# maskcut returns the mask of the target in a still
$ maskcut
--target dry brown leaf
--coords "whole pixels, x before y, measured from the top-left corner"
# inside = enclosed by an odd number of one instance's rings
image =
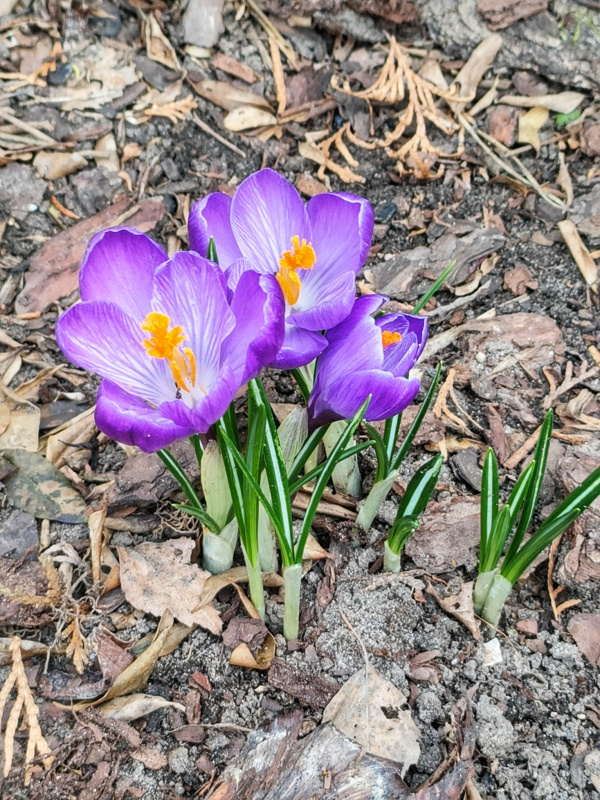
[[[232,568],[216,575],[211,575],[205,583],[203,593],[199,603],[204,604],[211,602],[221,590],[233,584],[248,582],[248,575],[246,566]],[[272,573],[262,573],[264,587],[282,587],[284,583],[282,576],[274,572]]]
[[[463,584],[458,595],[443,597],[438,594],[429,582],[425,590],[431,594],[441,607],[449,614],[453,616],[465,625],[476,640],[480,640],[481,636],[479,622],[475,616],[473,605],[472,593],[473,589],[473,581]]]
[[[96,430],[94,417],[95,407],[87,410],[62,427],[60,431],[49,436],[46,447],[46,459],[59,469],[70,461],[72,457],[77,451],[73,445],[78,445],[90,442]]]
[[[211,64],[215,69],[219,69],[240,79],[249,84],[255,83],[258,78],[256,74],[252,68],[223,53],[219,52],[211,60]]]
[[[266,670],[270,668],[272,662],[275,654],[276,644],[275,640],[271,633],[268,632],[263,642],[257,650],[253,653],[245,642],[240,643],[233,651],[230,658],[230,665],[251,669]]]
[[[85,701],[72,706],[76,712],[87,708],[100,705],[107,701],[139,691],[146,685],[157,659],[171,653],[189,634],[194,628],[178,623],[173,625],[173,615],[168,611],[162,618],[153,642],[124,670],[117,677],[114,682],[104,695],[91,702]]]
[[[118,548],[121,576],[121,586],[128,602],[136,608],[159,617],[168,609],[173,613],[174,617],[189,626],[198,625],[209,630],[217,636],[221,633],[222,626],[219,614],[209,602],[203,601],[204,589],[210,574],[189,561],[195,545],[194,541],[186,536],[163,543],[145,542],[133,549]]]
[[[231,111],[237,107],[251,105],[273,111],[270,104],[263,98],[249,90],[235,87],[230,83],[223,81],[216,81],[207,79],[199,82],[191,82],[192,86],[199,95],[228,111]]]
[[[228,130],[234,132],[238,132],[270,125],[274,125],[277,121],[274,115],[263,109],[253,106],[241,106],[234,109],[227,114],[223,120],[223,126]]]
[[[540,130],[548,120],[549,113],[547,108],[540,106],[534,106],[518,120],[518,142],[524,144],[531,144],[538,153],[541,143],[539,133]]]
[[[287,103],[287,96],[285,80],[279,47],[275,39],[270,36],[269,41],[271,58],[273,66],[273,76],[278,107],[277,108],[277,114],[280,115],[284,113]]]
[[[559,151],[558,156],[560,168],[557,177],[557,184],[565,191],[567,202],[566,204],[568,208],[573,203],[574,195],[573,184],[565,160],[564,153]]]
[[[168,707],[184,712],[186,707],[181,704],[176,702],[169,701],[158,695],[153,695],[142,693],[135,693],[129,695],[115,698],[103,704],[99,710],[101,714],[108,717],[126,722],[130,722],[149,715],[157,710]]]
[[[345,683],[324,710],[323,723],[330,722],[342,733],[374,756],[392,760],[402,765],[401,776],[403,776],[408,768],[416,764],[420,756],[419,733],[409,711],[405,710],[408,699],[391,683],[385,679],[373,668],[369,666],[358,671]]]
[[[482,41],[473,51],[467,61],[456,76],[450,89],[454,88],[458,90],[458,96],[462,98],[469,98],[468,104],[449,101],[450,107],[457,111],[463,110],[475,98],[476,91],[485,73],[489,69],[502,45],[502,36],[498,34],[492,34]]]
[[[0,382],[0,450],[17,448],[32,452],[36,452],[38,448],[38,443],[40,419],[40,408],[20,397],[17,393]]]
[[[587,284],[591,287],[593,291],[597,291],[598,272],[598,268],[581,238],[575,224],[570,220],[566,219],[558,222],[559,229],[569,249]]]
[[[154,748],[144,746],[135,750],[130,753],[131,758],[141,762],[147,769],[156,770],[162,769],[167,766],[168,760],[161,752]]]
[[[534,96],[506,95],[502,97],[502,103],[517,107],[525,108],[542,107],[554,112],[568,114],[575,110],[585,98],[584,94],[572,91],[567,91],[557,94],[550,94]]]
[[[146,15],[141,10],[140,12],[144,25],[144,36],[147,54],[149,58],[163,65],[172,70],[179,71],[181,67],[175,50],[162,31],[156,18],[152,14]]]

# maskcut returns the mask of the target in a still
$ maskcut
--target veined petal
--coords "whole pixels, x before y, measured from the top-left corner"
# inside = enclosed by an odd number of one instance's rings
[[[240,277],[229,305],[236,318],[236,327],[224,342],[222,354],[223,360],[238,377],[240,385],[257,375],[264,366],[275,359],[283,343],[285,306],[283,296],[275,277],[271,275],[264,275],[251,271],[245,271]]]
[[[59,347],[71,361],[81,368],[94,372],[116,384],[122,389],[156,406],[175,396],[175,385],[167,363],[148,356],[142,344],[144,334],[139,323],[114,303],[97,301],[81,303],[71,308],[58,319],[55,332]]]
[[[181,326],[187,338],[183,344],[191,349],[196,359],[198,382],[208,390],[219,373],[221,361],[221,347],[224,340],[235,327],[235,318],[227,303],[223,285],[224,278],[212,263],[193,252],[178,252],[156,273],[152,304],[154,310],[169,315],[172,325]]]
[[[310,331],[286,323],[283,344],[276,358],[266,366],[278,369],[293,369],[310,363],[321,354],[327,345],[327,341],[322,334]]]
[[[233,234],[230,220],[231,198],[224,193],[218,192],[209,195],[193,204],[189,214],[188,227],[190,249],[206,258],[210,236],[214,238],[219,264],[224,270],[234,261],[242,256]]]
[[[223,364],[219,374],[214,381],[208,393],[197,400],[192,408],[188,408],[185,404],[178,400],[162,404],[160,410],[162,414],[172,419],[174,423],[183,427],[190,424],[197,433],[206,433],[214,423],[223,416],[233,399],[240,386],[238,378],[227,364]]]
[[[158,267],[168,259],[167,254],[157,243],[141,232],[130,228],[115,228],[102,231],[92,238],[86,250],[79,273],[80,293],[82,301],[107,301],[115,303],[134,318],[141,321],[150,310],[153,277]]]
[[[366,199],[347,193],[324,193],[312,198],[307,204],[307,213],[311,224],[314,248],[317,254],[317,261],[313,273],[305,278],[307,286],[317,280],[317,276],[323,272],[329,275],[342,273],[350,270],[356,275],[365,263],[371,243],[374,223],[374,217],[371,205]]]
[[[231,207],[231,228],[243,256],[268,268],[274,273],[278,271],[281,254],[290,249],[293,235],[311,242],[311,227],[301,198],[294,186],[282,176],[270,169],[263,169],[245,179],[238,188],[234,196]]]
[[[367,370],[358,372],[351,372],[336,381],[326,384],[319,392],[316,385],[310,398],[308,408],[311,429],[332,421],[343,419],[350,419],[367,397],[373,395],[364,418],[371,421],[387,419],[403,411],[415,398],[420,388],[420,381],[416,379],[397,378],[382,370]]]
[[[136,446],[148,453],[154,452],[167,446],[177,439],[189,436],[196,432],[190,424],[182,425],[163,415],[160,409],[151,407],[138,397],[126,392],[115,384],[104,379],[99,387],[96,404],[95,418],[98,428],[111,438],[124,444]]]
[[[329,274],[329,279],[324,275],[306,285],[307,276],[311,274],[314,270],[306,275],[302,274],[300,278],[302,284],[299,301],[295,306],[288,319],[291,324],[314,331],[329,330],[344,320],[351,312],[355,298],[355,276],[353,272],[348,272],[337,275]]]
[[[267,275],[272,275],[273,271],[268,266],[263,263],[252,261],[248,259],[239,258],[228,267],[225,273],[228,288],[231,292],[235,290],[242,275],[246,272],[251,271]]]

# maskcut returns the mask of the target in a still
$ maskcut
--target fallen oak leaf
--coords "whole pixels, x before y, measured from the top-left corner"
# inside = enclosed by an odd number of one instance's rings
[[[167,610],[171,611],[174,617],[189,626],[198,625],[217,635],[221,634],[222,626],[219,614],[209,602],[203,600],[204,587],[211,574],[188,562],[195,544],[190,538],[182,537],[162,543],[145,542],[133,549],[118,548],[120,564],[121,587],[128,602],[136,608],[159,617]]]
[[[447,597],[443,597],[438,594],[429,582],[426,587],[426,592],[434,598],[445,612],[453,616],[465,625],[477,641],[481,638],[479,623],[475,616],[472,597],[473,585],[473,581],[464,583],[458,595],[452,595]]]
[[[168,707],[184,712],[186,707],[180,703],[169,701],[158,695],[153,695],[142,693],[135,693],[129,695],[116,698],[104,703],[99,709],[99,712],[105,716],[125,722],[130,722],[143,717],[147,716],[157,710]]]

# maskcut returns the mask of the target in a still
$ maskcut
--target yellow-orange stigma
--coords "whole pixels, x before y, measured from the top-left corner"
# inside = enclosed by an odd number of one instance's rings
[[[300,242],[300,236],[292,236],[292,249],[283,252],[279,262],[280,268],[276,276],[280,286],[289,305],[294,305],[299,299],[301,283],[295,270],[302,269],[312,269],[316,260],[316,256],[313,246],[304,239]]]
[[[383,330],[381,333],[382,337],[382,343],[384,348],[388,347],[393,344],[400,342],[402,339],[401,333]]]
[[[142,322],[141,329],[151,334],[142,343],[149,356],[168,360],[177,388],[189,393],[196,383],[196,362],[194,354],[189,347],[185,347],[180,350],[179,345],[187,338],[181,326],[174,326],[170,328],[171,321],[168,315],[157,312],[150,312]]]

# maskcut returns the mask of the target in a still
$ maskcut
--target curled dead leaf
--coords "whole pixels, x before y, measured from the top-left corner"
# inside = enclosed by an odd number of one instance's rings
[[[536,152],[539,151],[541,144],[539,132],[548,119],[549,115],[548,109],[542,106],[536,106],[532,108],[519,119],[518,126],[518,142],[525,144],[530,144],[535,148]]]

